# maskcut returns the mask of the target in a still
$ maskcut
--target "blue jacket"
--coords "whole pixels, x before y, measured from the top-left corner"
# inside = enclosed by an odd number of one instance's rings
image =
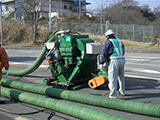
[[[104,64],[106,61],[107,60],[109,62],[108,58],[113,54],[114,50],[114,49],[113,45],[111,41],[108,40],[104,43],[101,55],[100,64]],[[116,39],[114,38],[108,38],[111,39]],[[124,50],[124,46],[123,44],[123,48]]]

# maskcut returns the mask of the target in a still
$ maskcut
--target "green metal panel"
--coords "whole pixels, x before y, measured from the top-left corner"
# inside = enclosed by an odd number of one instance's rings
[[[97,66],[95,65],[94,67],[95,62],[97,59],[96,55],[87,55],[86,52],[86,43],[91,43],[95,42],[91,39],[87,37],[90,37],[87,35],[68,35],[64,36],[58,35],[58,39],[60,40],[60,46],[59,51],[60,49],[60,54],[63,58],[64,60],[64,64],[60,63],[57,68],[58,72],[56,76],[57,76],[58,81],[56,81],[56,83],[60,82],[65,84],[67,83],[70,85],[74,84],[78,84],[82,81],[86,81],[86,82],[91,78],[92,78],[91,72],[93,72],[95,73]],[[63,66],[67,66],[69,70],[66,70],[68,69]],[[86,71],[82,70],[86,67]]]

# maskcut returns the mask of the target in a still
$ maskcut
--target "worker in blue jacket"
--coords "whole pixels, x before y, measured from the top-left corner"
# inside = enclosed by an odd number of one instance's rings
[[[108,61],[108,74],[109,82],[108,86],[110,90],[109,98],[117,98],[117,80],[119,83],[119,88],[118,93],[124,96],[125,94],[125,85],[124,72],[125,58],[124,56],[125,52],[123,43],[120,40],[116,39],[114,32],[110,29],[105,34],[106,39],[107,37],[107,41],[104,43],[101,55],[100,64],[100,68],[102,68],[104,63],[107,61]]]

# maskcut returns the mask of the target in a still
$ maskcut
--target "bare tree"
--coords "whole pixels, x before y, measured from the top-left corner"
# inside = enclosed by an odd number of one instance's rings
[[[155,14],[158,20],[159,19],[160,21],[160,6],[159,6],[155,8],[154,11]]]
[[[149,21],[153,22],[156,18],[154,12],[152,12],[149,6],[150,5],[145,4],[141,6],[141,12],[142,12],[144,17],[148,19]]]
[[[20,5],[21,10],[24,16],[24,19],[28,19],[33,20],[34,25],[33,29],[34,33],[34,39],[33,37],[34,43],[36,43],[37,35],[37,29],[39,18],[39,12],[42,5],[44,4],[45,0],[23,0],[23,1]]]
[[[99,16],[99,20],[101,24],[105,22],[104,18],[104,14],[103,10],[107,7],[108,1],[109,0],[95,0],[93,1],[97,4],[97,8],[96,8],[93,10],[91,10],[95,12],[93,13],[96,14]]]
[[[152,24],[154,27],[154,34],[158,36],[156,37],[160,37],[160,6],[159,6],[155,8],[154,11],[156,17],[156,21],[155,19],[154,22]],[[159,40],[159,42],[160,42],[160,41]]]
[[[132,0],[124,0],[119,3],[122,7],[126,9],[126,10],[138,7],[139,3],[139,2]]]
[[[115,4],[112,4],[112,6],[108,7],[104,10],[105,15],[105,19],[109,20],[111,24],[112,23],[125,24],[147,24],[147,19],[143,17],[143,12],[142,14],[141,9],[142,8],[138,7],[138,3],[133,1],[134,0],[124,0],[120,2]]]

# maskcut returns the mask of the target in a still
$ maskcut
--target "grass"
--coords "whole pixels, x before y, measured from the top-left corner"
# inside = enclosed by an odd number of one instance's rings
[[[156,50],[160,50],[160,45],[149,43],[144,43],[128,40],[121,40],[125,47],[125,49],[148,49],[152,50],[150,49]],[[103,36],[100,36],[90,35],[90,38],[94,40],[95,42],[99,42],[103,44],[106,40],[107,39]]]
[[[38,28],[37,41],[36,43],[33,43],[33,36],[34,38],[33,31],[34,27],[33,26],[27,27],[29,26],[23,26],[16,22],[6,22],[8,23],[4,23],[3,38],[4,36],[4,46],[15,47],[43,47],[45,42],[46,42],[48,38],[51,33],[43,27],[40,27]],[[160,50],[160,46],[156,44],[148,43],[144,43],[136,42],[128,40],[122,40],[123,43],[126,49],[149,49]],[[90,35],[88,36],[96,42],[99,42],[103,44],[106,40],[107,39],[103,36],[97,35]],[[83,34],[85,33],[80,33]],[[159,42],[160,44],[160,41]]]

